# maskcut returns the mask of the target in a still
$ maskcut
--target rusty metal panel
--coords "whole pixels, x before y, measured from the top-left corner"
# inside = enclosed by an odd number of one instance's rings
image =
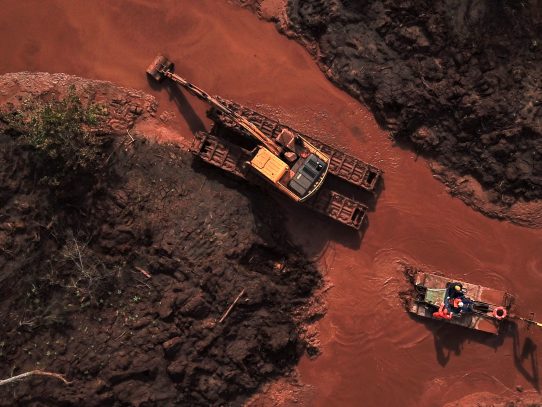
[[[495,305],[500,305],[504,303],[505,297],[505,292],[502,291],[489,288],[482,287],[481,289],[480,296],[479,294],[480,301]]]
[[[361,203],[344,196],[334,191],[327,189],[323,189],[318,192],[316,196],[304,204],[310,207],[314,210],[355,229],[359,229],[366,215],[367,207]]]
[[[499,329],[499,325],[494,322],[493,320],[489,320],[481,317],[478,317],[476,323],[473,328],[479,330],[490,333],[494,334],[498,334]]]
[[[243,149],[209,134],[204,132],[200,132],[195,135],[194,140],[191,145],[190,150],[193,154],[199,157],[204,161],[208,163],[245,179],[242,163],[246,160],[247,154]]]

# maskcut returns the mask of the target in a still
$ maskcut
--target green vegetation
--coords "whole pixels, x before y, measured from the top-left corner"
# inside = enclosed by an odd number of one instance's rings
[[[9,124],[18,130],[20,144],[28,147],[35,153],[33,159],[40,182],[50,187],[65,189],[71,186],[76,182],[80,183],[82,178],[94,178],[103,168],[105,164],[106,145],[110,142],[110,137],[104,137],[104,133],[98,130],[105,113],[104,108],[94,104],[84,105],[76,94],[75,87],[71,86],[65,98],[46,102],[27,101],[18,112],[4,116]],[[85,185],[90,179],[85,179]]]

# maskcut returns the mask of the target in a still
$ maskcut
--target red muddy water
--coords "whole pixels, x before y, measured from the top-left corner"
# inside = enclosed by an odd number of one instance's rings
[[[157,52],[167,53],[177,64],[177,72],[210,92],[277,116],[294,127],[317,136],[385,169],[385,183],[374,212],[369,213],[369,225],[361,241],[345,229],[292,208],[289,225],[296,241],[302,244],[311,256],[321,255],[322,268],[334,286],[327,294],[329,312],[319,323],[323,354],[315,360],[302,359],[299,369],[302,382],[311,386],[304,404],[317,405],[440,405],[480,391],[511,395],[519,384],[528,392],[538,389],[538,344],[542,344],[541,332],[520,330],[518,339],[510,335],[498,338],[410,318],[404,311],[398,294],[406,285],[397,267],[398,261],[406,260],[462,279],[509,291],[518,297],[518,311],[527,314],[532,311],[542,318],[541,288],[542,276],[542,230],[532,230],[485,218],[447,194],[443,185],[434,179],[423,158],[417,160],[413,153],[393,145],[386,133],[379,128],[368,110],[329,83],[302,47],[278,34],[272,25],[259,21],[255,16],[221,0],[150,1],[0,1],[0,19],[0,73],[22,71],[62,72],[110,81],[149,92],[159,99],[162,110],[174,111],[179,134],[189,139],[192,130],[203,126],[205,105],[180,93],[152,88],[143,72]]]

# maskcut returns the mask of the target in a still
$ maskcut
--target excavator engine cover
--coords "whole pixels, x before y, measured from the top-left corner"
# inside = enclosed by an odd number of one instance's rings
[[[282,177],[288,169],[288,166],[277,157],[265,148],[261,147],[258,151],[256,155],[251,161],[251,165],[272,182],[277,183]]]

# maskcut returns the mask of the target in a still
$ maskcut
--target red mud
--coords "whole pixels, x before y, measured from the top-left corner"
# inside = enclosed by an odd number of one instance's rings
[[[305,396],[305,405],[443,405],[477,392],[498,393],[513,400],[518,384],[529,394],[539,388],[537,344],[542,343],[541,333],[520,331],[519,338],[495,338],[410,318],[403,310],[397,293],[405,286],[397,268],[398,259],[425,265],[459,278],[507,290],[517,295],[519,312],[542,314],[539,285],[542,278],[542,232],[488,219],[447,194],[445,187],[434,179],[425,161],[393,145],[365,108],[331,85],[324,77],[303,48],[279,35],[272,25],[258,21],[256,17],[225,2],[206,0],[195,2],[186,0],[154,6],[155,2],[74,2],[4,1],[0,22],[1,73],[25,70],[64,72],[110,81],[151,92],[142,71],[157,51],[166,52],[177,64],[178,71],[209,91],[268,113],[272,112],[294,127],[344,148],[385,170],[385,183],[375,211],[369,214],[369,225],[361,243],[338,225],[314,219],[307,213],[291,207],[291,231],[312,255],[324,252],[321,263],[334,287],[328,294],[329,314],[319,323],[323,354],[315,360],[303,360],[299,368],[301,381],[312,388]],[[205,106],[189,98],[197,117],[178,92],[170,100],[166,90],[152,92],[161,101],[161,108],[175,113],[180,135],[200,126]],[[286,397],[285,405],[295,403]],[[189,123],[179,114],[179,107]]]

